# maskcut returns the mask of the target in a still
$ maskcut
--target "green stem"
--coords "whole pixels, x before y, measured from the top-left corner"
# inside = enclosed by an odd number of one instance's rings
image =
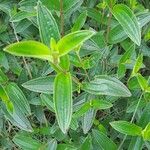
[[[63,0],[60,0],[60,16],[61,24],[60,22],[61,26],[61,35],[63,38],[64,34],[64,20],[63,7]]]

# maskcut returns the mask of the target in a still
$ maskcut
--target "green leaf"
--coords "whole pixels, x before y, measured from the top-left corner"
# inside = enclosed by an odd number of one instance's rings
[[[69,57],[68,55],[63,55],[65,56],[60,57],[60,64],[59,64],[61,68],[62,68],[67,71],[69,71],[70,66],[70,62]]]
[[[19,11],[19,12],[12,16],[10,21],[13,22],[17,22],[22,20],[26,18],[30,18],[31,17],[36,16],[36,13],[28,12],[23,11]]]
[[[130,123],[126,121],[114,121],[109,124],[116,130],[121,133],[133,136],[141,136],[142,132],[142,128],[132,123]]]
[[[79,108],[73,115],[74,118],[78,118],[85,114],[91,107],[89,102],[86,103]]]
[[[51,53],[49,48],[43,44],[39,42],[35,41],[25,41],[21,42],[18,42],[10,45],[4,48],[4,52],[5,51],[9,53],[17,56],[21,56],[30,57],[42,59],[47,60],[51,60]]]
[[[121,25],[126,33],[133,42],[135,42],[139,47],[141,43],[141,32],[140,27],[139,25],[136,17],[132,11],[129,7],[123,4],[118,4],[114,6],[113,9],[113,14],[118,21]]]
[[[29,103],[21,89],[14,83],[9,83],[11,84],[7,85],[6,90],[13,104],[15,109],[20,109],[18,110],[22,111],[22,113],[30,115],[31,113],[31,112],[30,108]]]
[[[2,70],[0,68],[0,84],[5,84],[8,80],[7,76],[6,76]]]
[[[56,77],[54,83],[54,106],[55,108],[56,116],[59,126],[63,133],[66,133],[68,129],[71,122],[72,114],[72,83],[71,74],[69,73],[63,74],[65,73],[59,73]]]
[[[56,150],[57,148],[57,141],[54,139],[52,139],[52,140],[48,142],[48,146],[47,146],[46,150]]]
[[[1,99],[5,104],[7,108],[10,112],[13,112],[14,108],[13,103],[11,102],[9,97],[6,91],[2,85],[0,83],[0,97]]]
[[[39,93],[52,94],[53,92],[53,88],[54,80],[55,76],[47,76],[45,77],[41,77],[30,80],[22,84],[23,87],[31,91],[37,92]]]
[[[117,147],[115,143],[102,132],[100,132],[96,130],[92,130],[93,140],[93,141],[97,146],[98,144],[99,149],[108,150],[117,150]]]
[[[28,119],[27,118],[22,112],[20,109],[16,109],[14,106],[15,111],[14,109],[13,113],[8,112],[5,107],[2,107],[2,110],[5,116],[13,125],[18,127],[23,130],[30,132],[34,131],[33,130]]]
[[[73,117],[78,118],[82,116],[84,114],[89,110],[92,108],[95,109],[107,109],[113,106],[112,104],[104,100],[94,99],[95,100],[91,100],[87,102],[83,105],[74,113]]]
[[[146,126],[144,130],[142,131],[142,135],[144,139],[145,140],[146,140],[150,141],[150,121]]]
[[[38,2],[37,11],[37,19],[39,27],[40,36],[43,43],[49,47],[50,45],[50,39],[53,38],[57,41],[60,39],[60,35],[58,27],[56,22],[50,11],[43,5],[42,6],[41,2]]]
[[[108,95],[113,96],[126,97],[130,97],[131,95],[130,91],[127,88],[122,82],[117,79],[116,78],[102,75],[101,76],[97,76],[94,80],[90,82],[86,82],[82,84],[82,89],[89,93],[96,95]]]
[[[43,105],[44,104],[46,107],[47,105],[47,108],[53,112],[56,112],[54,110],[54,106],[53,99],[51,95],[43,94],[40,95]]]
[[[86,30],[80,30],[82,31],[77,31],[69,34],[65,36],[60,40],[58,41],[57,45],[59,52],[60,56],[62,56],[68,53],[75,48],[80,45],[85,41],[92,37],[93,36],[95,32],[94,31]]]
[[[98,109],[107,109],[112,107],[113,105],[111,103],[106,101],[107,100],[103,100],[99,99],[101,100],[97,99],[95,99],[91,101],[90,104],[93,108]]]
[[[138,72],[138,75],[136,76],[139,84],[142,90],[145,91],[146,91],[147,87],[148,89],[148,84],[146,79],[140,74]]]
[[[108,40],[109,43],[111,44],[115,44],[120,42],[124,40],[128,37],[126,33],[124,31],[121,25],[119,24],[115,25],[117,26],[112,27],[109,33]]]
[[[84,141],[79,150],[91,150],[92,148],[92,141],[91,136],[87,136]]]
[[[142,65],[143,59],[143,55],[141,53],[141,56],[140,54],[136,60],[133,70],[131,74],[132,77],[136,75],[140,69]]]
[[[75,24],[73,26],[72,30],[70,31],[74,32],[80,30],[83,26],[86,20],[87,16],[87,11],[84,11],[84,12],[80,14],[78,18],[75,20]]]
[[[26,150],[36,150],[42,148],[42,144],[38,141],[34,139],[30,136],[28,135],[19,134],[15,135],[15,137],[13,138],[13,142],[21,148],[21,149]]]

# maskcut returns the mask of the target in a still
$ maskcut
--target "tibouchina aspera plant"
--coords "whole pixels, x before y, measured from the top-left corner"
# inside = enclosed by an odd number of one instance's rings
[[[114,0],[105,0],[101,1],[93,0],[21,0],[20,2],[7,0],[0,0],[0,106],[0,149],[47,150],[121,150],[125,149],[136,150],[149,149],[150,133],[150,79],[149,60],[150,52],[149,48],[150,44],[150,14],[149,10],[150,6],[149,0],[128,0],[124,1]]]

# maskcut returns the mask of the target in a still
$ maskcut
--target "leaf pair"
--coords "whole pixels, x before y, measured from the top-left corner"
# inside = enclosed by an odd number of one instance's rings
[[[51,61],[52,59],[52,51],[45,45],[39,42],[33,41],[25,41],[21,42],[18,42],[10,45],[5,48],[4,50],[11,54],[18,56],[32,57],[37,58],[38,58]],[[76,47],[88,39],[95,34],[93,33],[95,32],[87,30],[83,30],[81,31],[77,31],[69,34],[63,37],[57,44],[57,48],[59,52],[58,56],[62,56],[68,53]]]

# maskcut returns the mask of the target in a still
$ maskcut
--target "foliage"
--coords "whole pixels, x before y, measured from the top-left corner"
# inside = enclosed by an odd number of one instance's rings
[[[92,0],[23,0],[19,1],[15,0],[0,0],[0,104],[0,149],[46,150],[107,150],[134,149],[138,150],[143,149],[150,149],[150,77],[149,79],[150,72],[149,68],[150,64],[150,14],[149,10],[150,6],[149,0],[128,0],[124,1],[116,0],[102,0],[100,1]]]

